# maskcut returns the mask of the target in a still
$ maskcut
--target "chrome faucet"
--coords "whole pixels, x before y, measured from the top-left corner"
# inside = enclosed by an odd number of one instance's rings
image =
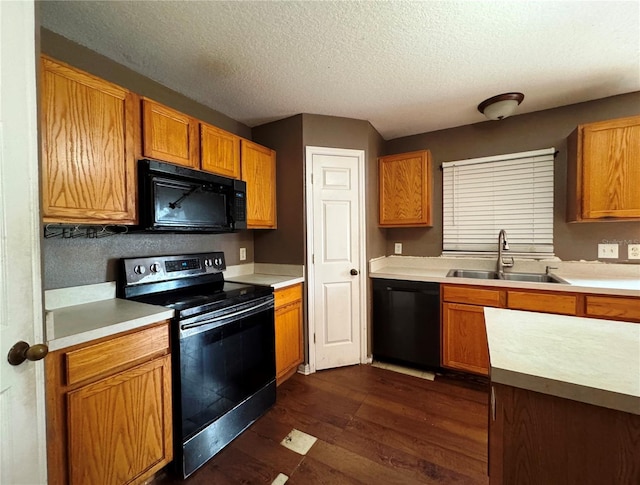
[[[514,261],[513,257],[507,258],[511,260],[506,262],[503,258],[502,253],[503,250],[509,250],[506,231],[504,229],[500,229],[498,237],[498,248],[497,269],[498,275],[500,279],[503,279],[504,271],[505,267],[514,267]]]

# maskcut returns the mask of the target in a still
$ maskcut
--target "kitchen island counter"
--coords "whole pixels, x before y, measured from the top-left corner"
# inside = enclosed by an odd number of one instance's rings
[[[553,485],[614,484],[640,484],[640,462],[637,457],[640,440],[640,324],[492,308],[484,308],[490,359],[491,394],[489,420],[489,485],[503,485],[531,483]]]
[[[488,307],[484,309],[489,350],[492,383],[497,383],[625,412],[640,415],[640,325],[633,323],[502,309]]]

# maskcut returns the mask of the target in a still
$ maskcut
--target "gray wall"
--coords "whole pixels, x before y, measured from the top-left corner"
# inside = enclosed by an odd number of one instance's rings
[[[366,164],[365,170],[366,200],[366,257],[369,259],[384,255],[385,233],[378,225],[377,163],[377,159],[382,153],[384,140],[368,121],[321,115],[303,114],[304,138],[303,142],[304,146],[316,146],[337,148],[365,150]]]
[[[304,149],[302,144],[303,122],[301,114],[257,127],[252,130],[253,140],[276,150],[276,188],[277,230],[254,230],[255,261],[270,263],[303,265],[305,260],[304,189]]]
[[[254,140],[272,147],[277,151],[277,199],[278,229],[274,232],[255,232],[255,261],[276,263],[305,264],[306,237],[305,186],[305,154],[306,146],[314,146],[364,150],[366,159],[365,174],[366,222],[366,260],[384,255],[386,241],[384,231],[378,227],[377,166],[377,157],[382,153],[383,139],[368,121],[320,115],[304,114],[263,125],[253,129]],[[305,362],[308,362],[308,345],[305,344]],[[305,342],[308,342],[307,325],[304,324]],[[369,350],[371,347],[370,331],[367,340]]]
[[[211,235],[200,235],[160,234],[156,235],[134,234],[117,235],[96,239],[65,239],[57,238],[45,239],[43,244],[44,278],[44,289],[50,289],[84,285],[117,280],[117,262],[119,258],[171,254],[184,254],[211,251],[224,251],[227,265],[239,264],[239,247],[247,247],[247,262],[252,260],[253,237],[250,230],[231,234]]]
[[[42,242],[42,253],[44,268],[44,288],[49,289],[99,283],[116,280],[116,263],[118,258],[140,256],[224,250],[228,265],[239,264],[239,249],[244,246],[247,250],[247,263],[254,260],[253,231],[241,231],[235,234],[213,235],[190,235],[168,234],[161,235],[127,234],[98,239],[75,238],[69,239],[45,238]],[[199,104],[94,52],[45,29],[41,29],[40,46],[42,53],[158,101],[166,105],[243,137],[251,139],[250,128],[216,111]]]
[[[597,260],[597,244],[604,241],[620,241],[620,260],[625,259],[627,253],[626,246],[630,241],[640,242],[640,222],[606,222],[566,223],[567,137],[579,124],[640,114],[640,92],[627,94],[528,114],[511,117],[501,121],[491,121],[386,141],[384,154],[393,154],[428,148],[432,152],[434,181],[433,212],[433,228],[407,228],[387,230],[386,255],[393,254],[393,242],[403,242],[403,255],[422,256],[440,256],[442,246],[442,175],[439,167],[442,162],[554,147],[559,151],[555,160],[554,219],[554,233],[555,253],[561,260]]]
[[[304,163],[306,146],[316,146],[365,150],[366,161],[365,174],[366,208],[367,216],[366,249],[368,258],[384,255],[386,242],[384,232],[377,224],[378,213],[377,202],[377,158],[383,149],[383,139],[368,121],[320,115],[302,114],[253,128],[253,140],[271,147],[277,151],[277,207],[278,231],[255,231],[255,260],[261,262],[305,265],[305,195],[304,191],[305,177]]]
[[[227,235],[120,235],[102,239],[43,239],[44,287],[48,289],[104,282],[116,279],[115,266],[118,258],[134,256],[219,250],[225,251],[228,265],[239,264],[239,247],[247,247],[247,262],[301,264],[305,263],[304,150],[307,145],[366,150],[367,259],[393,253],[393,242],[402,242],[404,255],[437,256],[441,253],[442,223],[442,191],[440,163],[444,161],[486,156],[555,146],[559,153],[556,159],[555,184],[555,234],[556,254],[563,260],[596,259],[598,241],[624,241],[620,248],[621,257],[626,254],[626,242],[640,240],[640,224],[631,222],[569,224],[565,222],[566,191],[566,138],[577,124],[632,115],[640,113],[640,93],[633,93],[509,118],[500,122],[486,122],[396,139],[385,142],[368,121],[309,114],[298,115],[251,129],[220,113],[199,104],[102,56],[43,28],[40,33],[41,51],[46,54],[217,126],[275,149],[277,153],[277,190],[278,230],[243,231]],[[400,153],[424,148],[431,149],[434,165],[434,228],[379,229],[378,221],[377,157],[382,154]]]

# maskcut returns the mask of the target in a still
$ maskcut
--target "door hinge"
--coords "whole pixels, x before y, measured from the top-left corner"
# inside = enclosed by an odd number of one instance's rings
[[[314,180],[313,173],[311,173],[310,176],[311,180],[311,184],[313,184]]]
[[[315,264],[315,256],[316,255],[312,254],[312,264]]]
[[[313,341],[315,345],[316,342],[316,335],[314,332],[313,337]]]

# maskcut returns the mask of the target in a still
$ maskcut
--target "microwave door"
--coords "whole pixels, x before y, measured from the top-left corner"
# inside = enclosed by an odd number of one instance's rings
[[[225,194],[215,190],[211,187],[203,184],[175,181],[160,179],[156,179],[153,184],[154,188],[154,226],[158,228],[163,227],[176,230],[208,230],[225,229],[227,225],[226,202]]]

